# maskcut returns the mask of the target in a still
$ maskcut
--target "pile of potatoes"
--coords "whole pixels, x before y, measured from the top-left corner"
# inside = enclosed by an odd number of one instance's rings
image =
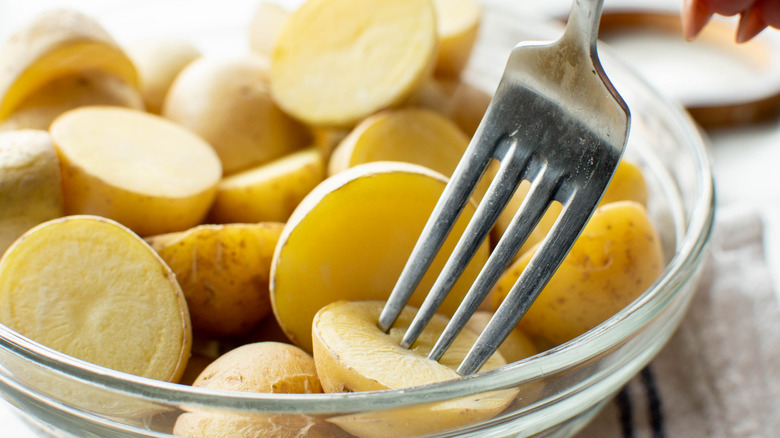
[[[489,95],[459,79],[478,34],[481,11],[475,0],[371,0],[309,0],[293,12],[269,2],[260,2],[246,34],[252,52],[235,58],[212,57],[186,41],[152,37],[122,46],[94,19],[74,10],[57,10],[41,14],[16,32],[0,51],[0,303],[0,322],[37,342],[92,363],[145,377],[223,390],[294,393],[347,392],[403,388],[457,378],[455,367],[508,291],[561,209],[553,205],[466,329],[439,363],[424,357],[488,257],[529,188],[522,185],[421,338],[408,350],[399,347],[399,340],[487,188],[483,180],[396,325],[387,334],[376,328],[377,317],[423,226],[489,104]],[[623,161],[601,204],[559,271],[484,370],[520,360],[579,336],[626,306],[657,279],[664,264],[659,238],[644,209],[647,192],[640,168]],[[518,395],[507,390],[485,397],[370,416],[354,415],[325,420],[291,415],[237,416],[194,410],[179,417],[172,432],[184,436],[381,436],[391,433],[413,436],[451,429],[496,415]],[[434,409],[437,421],[409,421]]]

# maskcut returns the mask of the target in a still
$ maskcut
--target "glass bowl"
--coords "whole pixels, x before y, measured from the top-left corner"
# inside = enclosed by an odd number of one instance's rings
[[[0,325],[0,394],[14,405],[26,420],[51,436],[170,436],[176,417],[187,411],[208,411],[241,422],[272,421],[305,431],[307,436],[342,436],[344,432],[332,424],[354,421],[382,433],[392,430],[397,437],[431,424],[438,414],[458,410],[462,423],[443,431],[431,426],[425,433],[436,436],[571,436],[581,429],[613,395],[655,356],[676,329],[695,290],[698,272],[706,254],[714,213],[714,196],[708,156],[699,130],[679,105],[664,99],[603,47],[601,53],[605,69],[632,110],[632,123],[626,157],[641,166],[650,186],[648,210],[662,236],[667,264],[660,279],[630,305],[594,329],[576,339],[528,359],[488,372],[452,381],[405,390],[313,395],[231,393],[151,380],[110,370],[60,354]],[[511,47],[521,40],[555,40],[562,30],[556,24],[533,20],[501,1],[488,1],[479,39],[465,78],[488,91],[495,87]],[[210,49],[243,47],[242,34],[231,40],[246,24],[246,13],[235,13],[233,22],[214,22],[229,15],[222,4],[218,19],[212,12],[215,3],[163,2],[173,6],[159,11],[189,10],[179,24],[184,33],[191,32]],[[126,8],[113,5],[97,16],[109,31],[117,27],[120,43],[125,31],[142,22],[153,2],[121,2]],[[509,393],[514,397],[506,408],[488,415],[469,415],[478,400]],[[148,33],[154,36],[155,22],[149,21]],[[237,2],[249,11],[254,2]]]

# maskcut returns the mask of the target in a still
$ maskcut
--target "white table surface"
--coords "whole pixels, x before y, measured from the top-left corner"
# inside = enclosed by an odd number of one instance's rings
[[[780,170],[780,122],[776,121],[737,128],[709,131],[710,149],[716,181],[717,201],[719,207],[730,208],[742,207],[756,209],[764,219],[766,233],[765,238],[767,258],[775,278],[775,290],[780,291],[778,284],[780,277]],[[73,3],[53,0],[22,1],[0,0],[0,41],[4,41],[13,28],[31,16],[35,11],[59,5]],[[118,18],[126,12],[122,8],[131,2],[125,0],[108,2],[97,0],[86,0],[79,2],[85,12],[105,15],[115,21],[112,29],[118,32],[117,39],[128,37],[139,30],[121,24],[126,22]],[[17,438],[36,437],[36,433],[22,422],[6,401],[0,399],[0,435]],[[651,75],[659,68],[658,63],[679,67],[689,61],[682,52],[671,51],[655,58],[647,57],[636,68]],[[526,0],[522,7],[541,8],[545,11],[561,11],[561,3],[568,4],[568,0],[530,2]],[[245,10],[244,16],[249,18],[255,1],[243,0],[231,2],[231,8]],[[172,8],[181,8],[185,1],[171,1],[166,3]],[[663,0],[660,4],[673,8],[680,2],[671,0]],[[655,77],[657,85],[662,88],[667,87],[662,79]],[[225,13],[225,8],[216,7],[214,14]],[[152,28],[159,25],[153,22],[148,24]],[[132,2],[137,8],[138,2]],[[245,50],[240,47],[233,50]]]

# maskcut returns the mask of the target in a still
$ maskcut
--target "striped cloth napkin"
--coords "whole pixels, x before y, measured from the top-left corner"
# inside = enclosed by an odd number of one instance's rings
[[[738,208],[719,210],[710,255],[705,265],[700,284],[689,311],[677,332],[655,360],[625,387],[576,438],[763,438],[780,437],[780,312],[770,273],[765,261],[762,223],[757,214]]]

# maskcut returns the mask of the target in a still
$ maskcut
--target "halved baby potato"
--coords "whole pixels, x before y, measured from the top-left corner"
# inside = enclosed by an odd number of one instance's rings
[[[282,223],[260,223],[254,224],[202,225],[186,231],[149,237],[147,240],[174,272],[182,288],[189,307],[193,328],[196,332],[216,336],[239,335],[249,331],[270,313],[269,275],[273,253],[283,227]]]
[[[274,313],[280,325],[291,340],[306,351],[311,351],[311,326],[315,313],[325,305],[338,300],[387,299],[422,229],[445,186],[446,178],[422,166],[397,162],[379,162],[360,165],[326,179],[307,196],[293,213],[286,225],[276,249],[271,276],[271,297]],[[464,211],[411,300],[412,305],[420,305],[475,210],[473,203],[467,203]],[[489,249],[484,241],[440,309],[443,314],[452,315],[487,258]]]
[[[49,221],[33,228],[16,241],[0,260],[0,323],[35,341],[66,354],[98,365],[141,376],[168,381],[177,381],[185,369],[190,353],[192,338],[189,315],[184,296],[172,272],[152,248],[126,227],[108,219],[92,216],[70,216]]]
[[[359,164],[377,161],[402,161],[421,165],[448,176],[452,174],[468,145],[469,139],[453,122],[433,111],[425,109],[408,107],[401,109],[384,111],[369,117],[356,126],[334,151],[328,163],[328,173],[332,175]]]
[[[307,129],[283,112],[272,99],[265,78],[267,66],[257,57],[221,58],[201,57],[184,68],[170,87],[161,114],[197,134],[212,146],[220,158],[225,176],[263,164],[305,147],[310,144],[310,135]]]
[[[434,8],[430,0],[372,0],[369,7],[363,0],[308,0],[290,15],[276,40],[271,63],[271,88],[274,98],[284,110],[310,125],[341,126],[352,125],[376,111],[401,103],[431,74],[436,58],[438,41]]]
[[[113,76],[134,87],[138,85],[137,71],[132,61],[105,30],[93,19],[79,12],[65,9],[55,9],[40,14],[9,38],[0,52],[0,121],[5,120],[30,95],[36,92],[48,82],[58,77],[91,71],[99,71]]]
[[[243,223],[277,221],[285,222],[303,198],[325,178],[325,165],[319,150],[311,148],[290,154],[263,165],[225,177],[218,184],[216,196],[208,219],[217,223]]]
[[[323,389],[327,392],[352,392],[408,388],[461,378],[455,370],[477,338],[477,334],[466,328],[458,336],[439,361],[428,360],[427,355],[448,322],[448,318],[436,313],[410,349],[402,348],[399,344],[418,309],[406,307],[388,334],[379,329],[376,324],[385,301],[338,301],[323,307],[315,317],[313,325],[314,359]],[[391,410],[336,417],[329,420],[352,434],[361,437],[377,437],[394,436],[407,437],[426,436],[485,420],[497,414],[510,403],[516,391],[504,390],[438,403],[431,403]],[[489,370],[507,364],[499,352],[487,360],[482,370]]]
[[[185,230],[199,224],[208,211],[216,192],[216,186],[221,176],[221,166],[217,156],[209,145],[194,134],[172,122],[151,114],[125,108],[101,106],[89,106],[69,111],[55,120],[50,131],[61,161],[66,214],[94,214],[114,219],[144,236]]]
[[[56,78],[44,85],[37,91],[32,93],[19,105],[10,116],[0,123],[0,130],[33,129],[48,130],[52,122],[60,115],[69,110],[83,106],[92,106],[97,105],[126,107],[132,109],[145,110],[144,102],[138,90],[134,87],[113,75],[98,71],[90,71]]]

